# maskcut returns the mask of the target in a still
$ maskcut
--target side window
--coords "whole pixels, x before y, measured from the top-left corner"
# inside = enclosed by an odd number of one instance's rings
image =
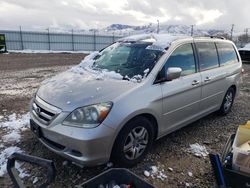
[[[220,65],[222,66],[238,62],[238,58],[236,54],[235,50],[232,44],[228,43],[216,43],[216,44],[218,51],[220,61]]]
[[[191,74],[196,72],[195,60],[192,45],[190,44],[184,44],[179,47],[171,54],[166,63],[164,66],[165,70],[166,70],[170,67],[180,67],[182,70],[181,76],[183,76]]]
[[[219,65],[217,53],[216,47],[214,43],[210,42],[197,42],[196,45],[198,53],[200,66],[201,71],[202,71],[214,68],[219,67]]]

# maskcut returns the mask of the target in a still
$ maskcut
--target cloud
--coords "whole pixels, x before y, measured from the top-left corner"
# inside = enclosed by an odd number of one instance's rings
[[[159,19],[161,24],[182,24],[187,25],[194,24],[200,28],[230,28],[232,23],[236,25],[235,29],[242,30],[247,27],[250,27],[249,15],[250,5],[249,0],[243,0],[239,1],[231,0],[199,0],[201,1],[193,0],[145,0],[141,1],[137,0],[108,0],[106,1],[100,0],[23,0],[0,0],[0,29],[17,29],[21,25],[25,28],[29,29],[40,28],[47,28],[52,26],[83,29],[96,28],[102,28],[114,23],[118,23],[134,25],[142,25],[152,23],[156,23]]]

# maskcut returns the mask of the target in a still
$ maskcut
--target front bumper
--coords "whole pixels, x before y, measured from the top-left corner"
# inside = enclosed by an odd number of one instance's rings
[[[40,142],[44,144],[48,148],[54,152],[74,162],[83,166],[94,166],[102,164],[108,162],[111,152],[114,138],[115,134],[115,130],[109,127],[102,124],[95,128],[88,129],[76,127],[65,126],[60,123],[67,117],[68,113],[62,112],[48,125],[45,125],[41,123],[33,113],[31,113],[31,129],[38,137]]]

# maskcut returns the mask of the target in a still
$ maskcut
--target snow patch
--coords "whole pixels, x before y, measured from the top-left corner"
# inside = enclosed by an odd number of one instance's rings
[[[191,144],[189,150],[191,153],[198,157],[204,157],[208,156],[209,153],[208,152],[205,146],[203,146],[197,143],[193,144]]]
[[[20,148],[15,146],[12,146],[7,148],[2,151],[1,150],[0,157],[0,177],[3,177],[4,174],[7,173],[7,168],[6,170],[7,165],[7,161],[8,157],[12,155],[15,152],[22,152]]]
[[[10,115],[9,114],[8,119],[7,117],[8,121],[2,122],[0,122],[0,128],[7,129],[8,133],[7,134],[2,136],[3,143],[4,142],[19,142],[21,137],[20,132],[23,131],[29,127],[29,121],[30,117],[29,113],[22,115],[19,117],[14,113]]]
[[[18,142],[20,140],[21,136],[18,132],[14,131],[11,131],[11,132],[7,134],[2,137],[4,142]]]
[[[21,138],[21,132],[26,129],[29,125],[29,117],[30,119],[29,113],[19,116],[18,116],[14,113],[7,117],[8,121],[2,122],[0,122],[0,127],[3,131],[8,133],[4,135],[0,138],[0,141],[4,144],[1,144],[0,163],[0,177],[2,177],[7,171],[6,167],[7,165],[7,158],[15,152],[22,152],[22,151],[19,147],[15,146],[6,147],[6,145],[11,143],[11,144],[19,142]],[[16,167],[18,171],[21,178],[28,176],[30,176],[21,168],[22,164],[20,163],[16,163]]]
[[[164,169],[160,169],[160,168],[156,166],[152,166],[148,169],[150,170],[145,170],[144,172],[144,176],[148,177],[152,177],[150,178],[154,179],[156,178],[162,180],[160,181],[165,181],[163,180],[167,179],[167,177],[164,173]]]
[[[34,177],[33,182],[31,183],[36,184],[38,181],[38,177]]]

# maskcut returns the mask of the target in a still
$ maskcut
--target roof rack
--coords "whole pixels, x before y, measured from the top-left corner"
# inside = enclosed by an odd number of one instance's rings
[[[225,40],[226,38],[222,36],[216,36],[207,35],[203,36],[193,36],[193,38],[215,38]]]
[[[226,38],[222,36],[210,36],[210,38],[216,38],[225,40]]]

